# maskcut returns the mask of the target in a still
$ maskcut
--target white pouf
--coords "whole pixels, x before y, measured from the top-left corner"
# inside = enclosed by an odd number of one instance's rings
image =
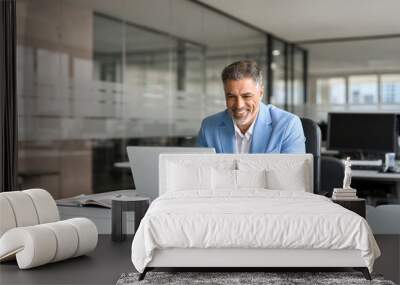
[[[86,218],[76,218],[67,220],[59,221],[59,215],[55,201],[48,192],[42,189],[29,189],[31,190],[7,192],[0,193],[0,212],[1,216],[0,231],[0,262],[16,258],[18,265],[20,269],[26,269],[86,254],[96,248],[98,237],[98,232],[94,223],[90,220]]]

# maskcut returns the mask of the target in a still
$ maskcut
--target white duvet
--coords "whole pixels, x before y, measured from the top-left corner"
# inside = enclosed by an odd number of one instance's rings
[[[165,194],[154,201],[141,222],[133,241],[132,248],[132,261],[136,269],[141,273],[152,258],[155,249],[176,248],[278,248],[324,249],[359,249],[367,267],[372,272],[374,260],[381,254],[366,219],[334,203],[325,197],[309,193],[296,191],[286,191],[250,189],[240,191],[211,193],[192,191],[173,192]]]

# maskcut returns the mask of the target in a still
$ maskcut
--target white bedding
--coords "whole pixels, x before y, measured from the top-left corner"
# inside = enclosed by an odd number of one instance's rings
[[[326,197],[309,193],[297,191],[286,191],[259,189],[247,189],[239,191],[221,191],[208,194],[204,192],[192,191],[172,192],[162,195],[152,203],[141,223],[134,238],[132,246],[132,261],[136,269],[141,273],[152,259],[154,250],[169,248],[256,248],[325,249],[359,249],[366,265],[372,273],[373,262],[380,255],[380,251],[365,219],[354,213],[332,202]]]

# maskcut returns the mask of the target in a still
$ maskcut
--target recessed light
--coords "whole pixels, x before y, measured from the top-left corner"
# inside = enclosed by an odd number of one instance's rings
[[[272,51],[272,55],[275,56],[279,56],[280,55],[280,51],[275,49],[275,50]]]

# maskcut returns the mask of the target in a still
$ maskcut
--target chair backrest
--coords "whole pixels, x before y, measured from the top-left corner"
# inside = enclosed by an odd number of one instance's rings
[[[314,185],[313,189],[316,194],[320,193],[320,176],[321,164],[320,160],[321,156],[321,131],[318,125],[313,120],[306,118],[301,118],[304,133],[306,140],[305,144],[306,146],[306,153],[312,154],[314,158],[313,171],[314,169]]]
[[[28,189],[30,190],[5,192],[0,193],[0,214],[1,218],[0,227],[0,237],[10,229],[17,227],[33,226],[39,224],[54,222],[59,220],[59,213],[55,202],[51,195],[46,191],[42,189]]]
[[[159,161],[159,187],[160,195],[168,191],[203,190],[218,191],[217,189],[233,190],[237,187],[248,188],[264,188],[276,190],[303,191],[313,193],[313,157],[309,154],[161,154]],[[253,182],[260,181],[262,185],[244,186],[240,186],[239,180],[244,176],[248,177],[254,175],[250,178]],[[221,181],[224,186],[218,186]]]
[[[324,155],[321,159],[321,182],[320,189],[321,193],[325,194],[327,193],[332,194],[333,188],[341,188],[343,183],[345,166],[341,160],[336,158],[330,157],[324,157]]]

